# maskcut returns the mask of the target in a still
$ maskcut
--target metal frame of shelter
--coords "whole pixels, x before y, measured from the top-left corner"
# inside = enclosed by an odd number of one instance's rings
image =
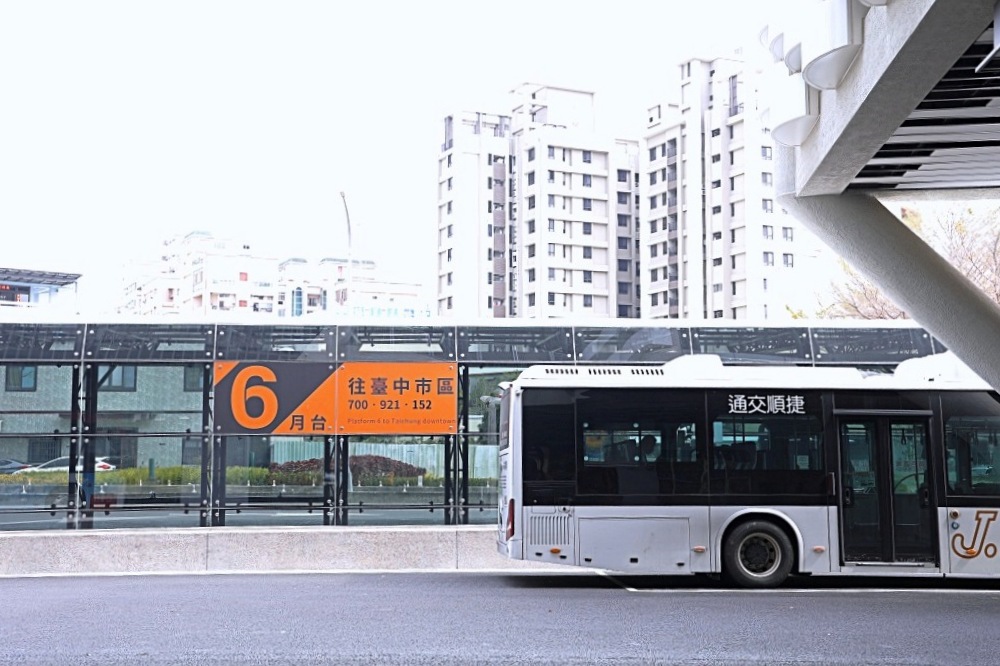
[[[927,331],[909,322],[748,326],[689,324],[669,320],[628,325],[513,324],[437,325],[302,325],[83,323],[0,323],[0,365],[70,366],[72,371],[65,414],[70,423],[70,458],[82,460],[82,473],[69,472],[65,504],[16,511],[66,511],[66,528],[92,528],[94,515],[115,510],[177,509],[177,503],[152,496],[132,501],[126,506],[102,504],[94,485],[94,434],[101,432],[98,398],[100,386],[114,368],[132,366],[170,366],[202,364],[200,433],[189,433],[201,439],[200,491],[183,501],[184,512],[198,513],[200,526],[226,525],[227,513],[265,508],[322,512],[324,525],[347,525],[351,513],[366,508],[351,502],[348,460],[352,437],[333,433],[323,436],[323,495],[254,497],[252,493],[234,500],[226,495],[227,434],[216,427],[219,396],[213,394],[213,369],[219,361],[288,364],[293,368],[361,362],[395,364],[441,362],[455,363],[457,374],[457,410],[452,434],[439,434],[444,446],[443,503],[429,509],[441,512],[445,524],[469,523],[470,377],[474,372],[511,370],[539,363],[660,365],[684,354],[718,354],[727,364],[780,364],[810,366],[855,366],[887,371],[903,360],[947,351]],[[13,409],[0,400],[0,420]],[[427,507],[407,504],[384,508],[414,509]],[[0,441],[15,435],[0,431]]]

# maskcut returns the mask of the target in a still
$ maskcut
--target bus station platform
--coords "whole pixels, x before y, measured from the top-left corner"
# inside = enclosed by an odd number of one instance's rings
[[[49,531],[0,533],[0,577],[76,575],[187,574],[340,572],[351,571],[462,571],[567,569],[558,565],[507,560],[496,552],[496,527],[486,526],[339,527],[216,527],[209,529],[119,529],[57,532]]]

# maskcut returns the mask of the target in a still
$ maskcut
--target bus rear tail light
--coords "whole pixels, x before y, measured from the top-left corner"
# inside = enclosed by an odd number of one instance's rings
[[[515,506],[515,502],[513,498],[509,500],[508,507],[505,538],[509,540],[509,539],[513,538],[515,531],[515,520],[514,516]]]

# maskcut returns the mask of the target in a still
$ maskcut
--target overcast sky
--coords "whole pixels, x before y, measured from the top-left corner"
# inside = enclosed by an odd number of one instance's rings
[[[256,250],[283,256],[344,255],[344,220],[339,191],[347,192],[356,249],[384,265],[397,264],[405,251],[418,253],[406,263],[414,281],[430,282],[434,264],[436,164],[446,113],[502,100],[504,93],[525,80],[595,90],[608,122],[634,118],[637,135],[646,106],[672,95],[679,60],[694,56],[726,55],[741,43],[757,49],[757,35],[775,9],[792,0],[605,1],[517,0],[482,2],[472,0],[239,2],[130,0],[121,2],[7,2],[0,4],[0,221],[0,266],[85,273],[80,288],[86,292],[119,274],[130,257],[149,257],[164,238],[198,229],[249,241]]]

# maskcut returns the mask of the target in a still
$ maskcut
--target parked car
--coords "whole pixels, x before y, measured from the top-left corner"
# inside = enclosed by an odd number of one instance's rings
[[[70,460],[68,456],[63,456],[35,466],[31,466],[12,472],[15,474],[39,472],[69,472],[70,466]],[[116,469],[116,466],[108,462],[108,457],[99,457],[95,459],[95,471],[106,471]],[[77,471],[82,473],[83,469],[82,460],[78,460]]]
[[[0,459],[0,474],[11,474],[23,469],[31,467],[30,464],[11,459]]]

